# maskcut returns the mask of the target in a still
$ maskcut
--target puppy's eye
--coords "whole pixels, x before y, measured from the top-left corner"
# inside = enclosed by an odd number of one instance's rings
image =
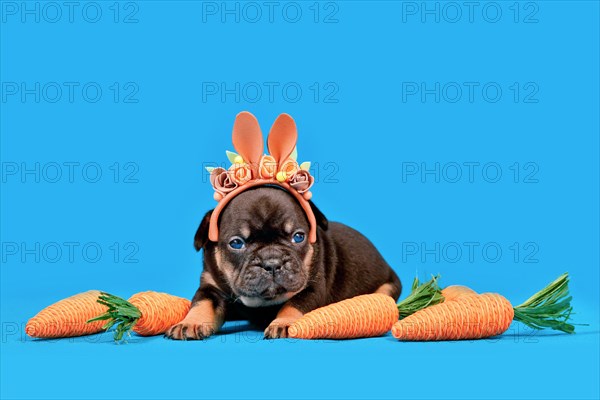
[[[297,232],[293,234],[292,241],[295,243],[300,243],[304,241],[305,239],[305,233],[301,232]]]
[[[233,249],[238,250],[242,249],[245,245],[245,243],[241,238],[235,237],[229,242],[229,246]]]

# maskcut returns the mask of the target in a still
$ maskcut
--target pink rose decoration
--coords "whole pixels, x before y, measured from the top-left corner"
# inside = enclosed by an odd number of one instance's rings
[[[314,183],[314,177],[312,177],[308,171],[300,169],[294,174],[290,180],[290,186],[294,188],[297,192],[301,194],[307,192]]]
[[[232,180],[229,175],[228,171],[223,168],[218,167],[218,168],[213,169],[210,175],[210,181],[215,191],[223,196],[235,189],[238,186],[236,182]]]
[[[252,171],[249,165],[245,163],[235,163],[229,168],[228,172],[231,179],[232,180],[239,185],[242,185],[252,179]]]

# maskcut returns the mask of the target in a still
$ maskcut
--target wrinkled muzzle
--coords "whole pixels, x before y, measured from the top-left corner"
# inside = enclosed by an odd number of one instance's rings
[[[288,292],[295,292],[306,286],[307,275],[303,267],[303,262],[296,254],[281,246],[272,245],[261,248],[248,257],[239,275],[236,280],[236,287],[240,295],[263,298],[267,300]]]

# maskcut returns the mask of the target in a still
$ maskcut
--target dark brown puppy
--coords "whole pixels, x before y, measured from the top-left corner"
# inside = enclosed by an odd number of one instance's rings
[[[204,269],[201,275],[200,286],[192,300],[192,308],[184,320],[170,329],[165,336],[175,339],[202,339],[218,331],[225,320],[246,319],[258,325],[266,326],[265,338],[287,337],[287,327],[303,314],[322,306],[358,295],[377,292],[388,294],[397,300],[401,291],[401,285],[397,276],[369,240],[358,232],[340,223],[329,223],[323,214],[311,203],[318,225],[317,242],[311,245],[308,240],[309,223],[301,207],[290,194],[278,187],[260,187],[245,191],[232,200],[219,217],[219,243],[208,242],[208,228],[211,210],[205,215],[195,235],[194,245],[197,250],[204,249]]]

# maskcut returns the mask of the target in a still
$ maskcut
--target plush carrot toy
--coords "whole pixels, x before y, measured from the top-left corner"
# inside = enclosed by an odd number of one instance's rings
[[[101,328],[107,330],[116,325],[114,338],[117,342],[121,340],[125,334],[132,330],[142,336],[151,336],[165,333],[172,326],[183,320],[190,308],[191,302],[187,299],[159,292],[148,291],[135,294],[127,301],[119,297],[104,292],[97,298],[97,302],[109,309],[105,313],[89,320],[89,323],[94,324],[100,321],[107,321]]]
[[[97,322],[89,324],[85,322],[91,318],[106,311],[107,307],[96,302],[101,293],[99,290],[91,290],[70,297],[57,302],[45,308],[27,322],[25,330],[28,335],[35,338],[54,338],[79,336],[97,333],[102,331],[102,322]]]
[[[291,338],[312,339],[322,338],[333,339],[342,339],[377,336],[385,334],[399,317],[399,311],[393,298],[385,294],[375,293],[358,296],[345,300],[311,311],[294,323],[288,329],[288,333]]]
[[[568,288],[569,274],[565,273],[519,306],[513,307],[507,299],[497,293],[487,293],[481,294],[471,293],[467,290],[451,290],[447,292],[448,300],[419,311],[403,320],[396,322],[392,329],[393,336],[399,340],[414,341],[477,339],[498,335],[506,331],[513,320],[519,321],[535,329],[542,329],[549,328],[569,333],[574,333],[574,326],[568,323],[572,310]]]
[[[291,325],[288,329],[289,336],[293,338],[308,339],[343,339],[379,336],[385,334],[399,318],[403,318],[427,306],[438,303],[443,300],[437,282],[437,278],[435,277],[426,283],[419,286],[417,278],[413,283],[412,292],[406,299],[396,304],[393,298],[387,295],[378,293],[362,295],[335,303],[309,312]]]

